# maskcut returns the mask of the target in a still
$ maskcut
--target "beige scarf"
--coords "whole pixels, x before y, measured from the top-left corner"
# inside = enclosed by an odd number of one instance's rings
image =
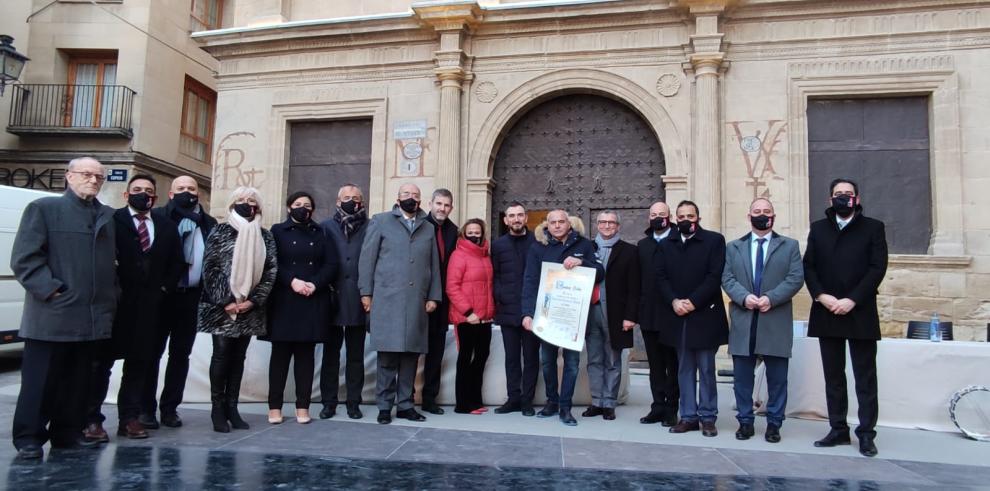
[[[233,253],[230,278],[230,287],[233,295],[238,302],[246,300],[253,289],[260,282],[266,257],[266,247],[261,232],[260,217],[256,216],[250,223],[231,209],[228,213],[228,224],[238,232],[235,242]]]

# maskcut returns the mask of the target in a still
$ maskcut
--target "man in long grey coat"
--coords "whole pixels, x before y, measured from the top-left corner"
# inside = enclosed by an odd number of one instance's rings
[[[780,441],[779,430],[784,419],[787,395],[788,361],[791,355],[793,336],[792,298],[803,285],[803,269],[798,242],[773,231],[775,215],[772,203],[768,199],[760,198],[752,202],[748,216],[753,231],[727,244],[725,265],[721,285],[730,298],[730,314],[729,353],[733,356],[734,370],[734,387],[739,428],[735,435],[738,440],[747,440],[755,434],[753,408],[754,372],[758,357],[762,359],[766,367],[768,390],[766,441],[776,443]]]
[[[25,339],[20,390],[13,420],[12,435],[19,459],[39,459],[43,457],[42,445],[49,440],[54,448],[70,448],[99,445],[81,438],[86,418],[86,401],[92,354],[96,341],[110,338],[118,294],[115,263],[115,230],[112,218],[114,210],[95,199],[105,179],[105,168],[95,159],[86,157],[71,160],[66,171],[67,191],[60,197],[45,197],[30,203],[24,210],[11,252],[11,269],[26,292],[19,335]]]
[[[392,405],[397,406],[396,417],[422,422],[426,418],[413,408],[413,387],[419,355],[428,351],[428,314],[436,309],[442,298],[439,259],[434,228],[426,219],[426,213],[420,209],[421,193],[416,185],[407,183],[400,187],[396,204],[391,211],[376,214],[369,222],[359,261],[359,288],[364,309],[370,313],[371,348],[378,352],[376,398],[379,411],[378,421],[381,425],[390,423]]]

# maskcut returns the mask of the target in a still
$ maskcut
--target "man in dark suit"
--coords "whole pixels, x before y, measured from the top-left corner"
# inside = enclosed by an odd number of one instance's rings
[[[456,246],[458,235],[458,226],[451,221],[449,216],[453,209],[453,196],[450,190],[439,188],[432,193],[428,214],[426,220],[434,226],[438,251],[440,259],[440,276],[443,299],[438,308],[429,315],[428,350],[424,357],[423,382],[421,397],[421,406],[424,412],[439,415],[445,413],[436,402],[440,389],[440,382],[442,375],[442,364],[449,325],[448,313],[449,300],[446,294],[446,274],[449,258]]]
[[[717,392],[715,375],[715,354],[720,345],[727,344],[728,326],[720,289],[725,257],[725,243],[723,235],[700,228],[700,213],[696,204],[690,201],[682,201],[676,209],[678,233],[672,234],[662,241],[655,265],[657,282],[663,304],[660,314],[661,336],[665,343],[678,347],[678,377],[680,392],[680,421],[670,429],[671,434],[699,430],[699,423],[704,436],[713,437],[717,435]],[[697,395],[695,388],[697,378]]]
[[[586,333],[587,351],[587,368],[592,404],[582,413],[583,417],[601,416],[606,420],[614,420],[621,378],[623,349],[633,348],[633,329],[638,319],[638,314],[641,274],[636,247],[621,240],[621,225],[619,213],[610,209],[599,213],[597,219],[598,234],[595,238],[598,256],[605,269],[604,279],[598,284],[600,301],[590,306]]]
[[[177,230],[183,262],[176,287],[170,289],[165,298],[161,321],[156,332],[155,356],[151,361],[143,391],[139,420],[146,429],[158,429],[158,423],[155,416],[158,409],[161,413],[161,424],[168,427],[179,427],[183,424],[176,407],[182,402],[189,367],[189,359],[196,336],[198,305],[201,293],[201,281],[206,239],[218,222],[206,212],[200,202],[198,183],[190,176],[179,176],[172,181],[169,193],[170,200],[164,207],[153,209],[151,213],[168,219]],[[160,400],[160,404],[156,401],[160,360],[167,344],[169,353]]]
[[[826,399],[831,430],[824,438],[815,442],[816,447],[829,447],[851,443],[846,416],[848,403],[845,372],[846,346],[848,340],[859,406],[859,425],[856,429],[861,454],[872,457],[877,454],[875,425],[878,417],[876,354],[880,331],[876,297],[887,268],[888,254],[884,222],[864,216],[857,184],[847,179],[835,179],[830,185],[830,206],[826,211],[826,218],[813,223],[810,228],[804,260],[805,282],[814,301],[810,314],[808,335],[819,339],[826,386]]]
[[[21,372],[21,383],[12,425],[12,436],[18,459],[42,459],[42,446],[49,440],[55,449],[97,445],[83,438],[90,367],[95,342],[109,338],[118,294],[114,257],[115,231],[112,208],[102,204],[96,197],[106,179],[104,167],[95,158],[83,157],[70,161],[65,176],[68,188],[61,197],[44,197],[31,203],[24,209],[11,252],[10,268],[26,292],[19,336],[25,339]]]
[[[110,341],[103,344],[93,364],[85,438],[90,441],[109,442],[109,437],[101,425],[105,418],[100,409],[106,397],[112,367],[116,359],[125,359],[117,401],[119,417],[118,435],[134,439],[147,438],[148,433],[138,420],[141,409],[141,396],[150,365],[155,358],[155,336],[165,294],[177,284],[181,271],[182,260],[177,232],[173,223],[164,217],[150,214],[156,198],[155,179],[149,175],[137,174],[130,179],[125,195],[128,204],[113,213],[116,230],[117,272],[121,293]]]
[[[653,399],[650,412],[639,420],[643,424],[654,424],[659,422],[666,427],[674,426],[677,422],[678,400],[679,396],[677,377],[677,355],[675,347],[663,343],[660,336],[659,311],[663,306],[658,303],[659,294],[655,274],[655,254],[659,254],[660,243],[669,236],[672,230],[669,207],[665,202],[659,201],[652,204],[649,210],[650,227],[644,232],[646,236],[639,241],[637,245],[641,275],[641,288],[639,312],[639,322],[649,366],[649,381]]]

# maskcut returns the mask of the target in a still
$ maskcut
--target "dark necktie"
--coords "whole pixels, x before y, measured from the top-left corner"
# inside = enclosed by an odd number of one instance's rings
[[[761,294],[761,285],[764,266],[764,258],[763,245],[767,239],[763,238],[759,238],[757,241],[757,250],[754,277],[754,294],[758,296]]]
[[[444,260],[446,252],[445,249],[445,245],[440,225],[438,224],[436,228],[437,235],[436,239],[437,241],[440,260],[441,264]]]
[[[151,241],[149,232],[146,224],[147,216],[143,214],[136,214],[135,217],[138,220],[139,224],[137,228],[141,248],[143,252],[147,252],[151,246]]]

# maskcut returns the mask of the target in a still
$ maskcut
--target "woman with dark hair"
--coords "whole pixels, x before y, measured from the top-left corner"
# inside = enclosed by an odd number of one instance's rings
[[[493,269],[489,256],[488,243],[485,239],[485,222],[476,218],[467,221],[462,227],[456,248],[451,255],[447,272],[446,291],[450,300],[449,319],[454,324],[458,343],[458,352],[455,383],[456,413],[483,414],[486,410],[482,398],[482,386],[485,366],[490,352],[491,334],[491,323],[495,313],[494,301],[492,293]]]
[[[274,284],[277,270],[275,241],[271,232],[261,227],[262,204],[260,195],[254,187],[239,187],[232,192],[226,221],[216,226],[206,241],[203,262],[202,290],[198,315],[198,331],[212,334],[213,348],[210,369],[211,400],[212,404],[211,418],[215,432],[229,432],[231,428],[248,430],[249,426],[240,416],[237,407],[246,353],[251,337],[266,334],[266,302]]]
[[[309,408],[315,369],[314,352],[316,343],[326,341],[330,322],[331,284],[337,268],[337,256],[333,244],[325,235],[321,227],[312,220],[315,202],[310,193],[296,192],[290,195],[286,202],[288,217],[284,222],[271,226],[278,252],[279,269],[269,308],[269,333],[264,339],[272,343],[269,371],[269,422],[276,425],[283,421],[282,410],[284,393],[290,361],[294,359],[295,404],[297,422],[303,424],[310,423]]]

